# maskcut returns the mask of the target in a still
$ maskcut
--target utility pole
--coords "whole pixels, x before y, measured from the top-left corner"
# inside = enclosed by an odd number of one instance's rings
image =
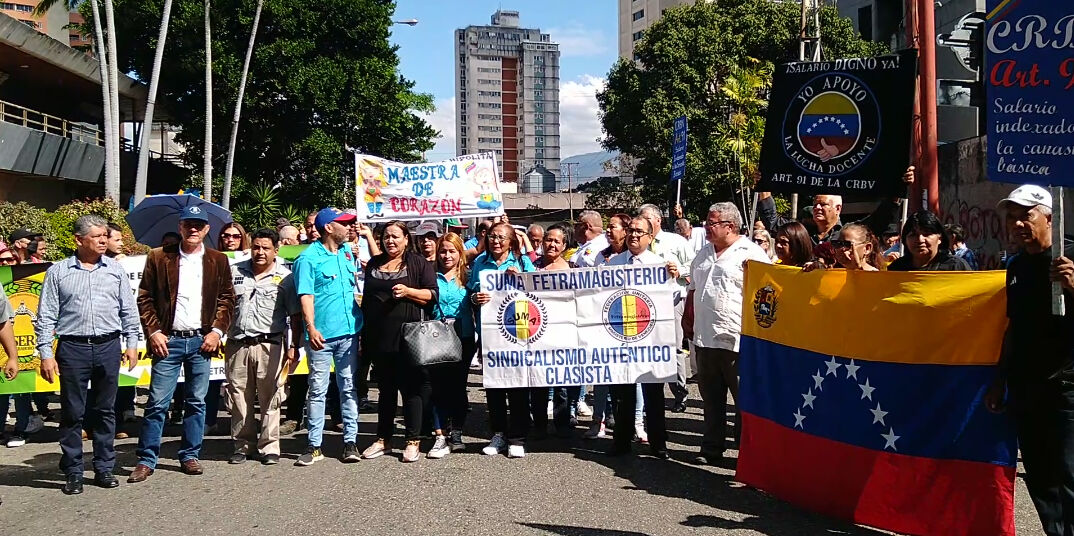
[[[576,162],[561,163],[561,173],[564,166],[565,166],[568,179],[568,187],[567,191],[569,210],[570,217],[569,220],[573,225],[574,221],[573,191],[573,167],[580,164]]]
[[[801,5],[800,33],[799,44],[799,61],[821,61],[822,57],[820,20],[819,16],[820,6],[818,0],[802,0]],[[791,220],[798,221],[799,194],[793,193],[791,197]],[[756,197],[753,204],[756,205]]]

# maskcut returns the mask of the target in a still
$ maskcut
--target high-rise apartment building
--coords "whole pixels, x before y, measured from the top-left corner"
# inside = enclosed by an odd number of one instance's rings
[[[0,0],[0,13],[12,17],[46,35],[65,43],[69,42],[69,33],[66,27],[70,22],[67,2],[57,2],[44,14],[37,16],[33,12],[38,2],[37,0]]]
[[[458,154],[496,152],[503,180],[508,191],[528,171],[538,165],[551,170],[558,170],[560,161],[559,66],[560,53],[558,45],[538,29],[520,28],[519,12],[502,10],[492,14],[490,25],[472,26],[456,30],[456,142]]]
[[[695,2],[695,0],[619,0],[619,21],[618,25],[619,33],[619,57],[629,59],[635,59],[633,51],[635,43],[640,40],[649,27],[660,19],[664,11],[672,7]]]

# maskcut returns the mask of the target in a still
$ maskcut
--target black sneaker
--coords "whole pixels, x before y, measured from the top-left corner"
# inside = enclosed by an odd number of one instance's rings
[[[305,453],[298,457],[295,463],[296,466],[309,466],[318,461],[324,459],[324,457],[319,447],[308,447],[305,452]]]
[[[345,463],[352,463],[360,461],[360,456],[356,446],[353,442],[347,442],[344,446],[342,460]]]
[[[280,458],[280,456],[276,454],[267,454],[262,457],[261,462],[264,465],[278,465]]]
[[[243,464],[247,459],[247,454],[240,452],[234,452],[230,457],[228,461],[229,464]]]

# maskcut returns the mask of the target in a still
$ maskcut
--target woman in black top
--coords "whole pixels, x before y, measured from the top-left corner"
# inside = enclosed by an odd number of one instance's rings
[[[407,444],[403,457],[404,462],[417,461],[420,453],[419,444],[424,409],[429,403],[431,388],[428,372],[423,368],[408,364],[400,346],[402,324],[421,320],[423,309],[427,317],[432,318],[432,305],[437,301],[437,284],[435,266],[409,248],[409,233],[406,225],[398,221],[387,223],[382,236],[382,254],[372,258],[366,265],[362,309],[365,322],[362,332],[362,349],[376,366],[379,389],[377,440],[363,452],[363,458],[374,458],[391,452],[390,441],[395,429],[394,420],[397,407],[397,393],[402,393]]]
[[[908,218],[902,230],[901,239],[907,253],[887,266],[889,271],[969,271],[970,267],[966,261],[950,253],[950,240],[946,230],[936,215],[926,210],[916,212]]]

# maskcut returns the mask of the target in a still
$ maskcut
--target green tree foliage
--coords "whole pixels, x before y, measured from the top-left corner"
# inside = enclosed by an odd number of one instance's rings
[[[124,242],[128,254],[143,254],[149,250],[144,246],[137,244],[125,220],[126,211],[115,204],[112,200],[104,198],[90,199],[73,200],[51,212],[23,202],[13,203],[0,202],[0,240],[7,241],[7,237],[14,231],[24,227],[43,234],[47,244],[44,254],[45,260],[56,261],[73,255],[76,247],[73,236],[73,223],[79,217],[89,214],[96,214],[120,226],[123,230]]]
[[[256,203],[256,186],[281,184],[276,194],[290,204],[305,207],[354,205],[353,159],[346,147],[400,161],[418,161],[422,151],[431,149],[437,132],[416,114],[432,110],[432,96],[413,92],[414,83],[399,75],[397,50],[388,40],[394,3],[383,0],[267,0],[264,7],[244,100],[235,167],[234,205]],[[166,122],[183,127],[178,139],[186,148],[185,157],[194,170],[202,162],[205,117],[203,0],[175,0],[160,81],[160,100]],[[214,0],[212,4],[214,116],[214,168],[223,172],[232,113],[257,0]],[[120,69],[146,81],[150,76],[162,5],[161,0],[115,0]],[[191,177],[190,185],[201,184],[200,177]]]
[[[621,59],[610,71],[606,89],[597,96],[600,105],[605,147],[640,158],[636,175],[644,179],[643,195],[648,201],[674,200],[674,188],[669,188],[672,123],[677,116],[686,115],[690,124],[686,178],[681,190],[686,216],[697,222],[713,201],[739,199],[739,176],[728,134],[736,131],[744,136],[737,145],[745,149],[763,121],[763,107],[750,105],[750,113],[734,126],[735,97],[723,91],[737,74],[762,70],[756,66],[797,60],[801,4],[766,0],[718,0],[668,9],[635,46],[638,63]],[[821,9],[822,45],[826,59],[872,56],[886,51],[883,46],[861,40],[848,19],[840,18],[833,6]]]

